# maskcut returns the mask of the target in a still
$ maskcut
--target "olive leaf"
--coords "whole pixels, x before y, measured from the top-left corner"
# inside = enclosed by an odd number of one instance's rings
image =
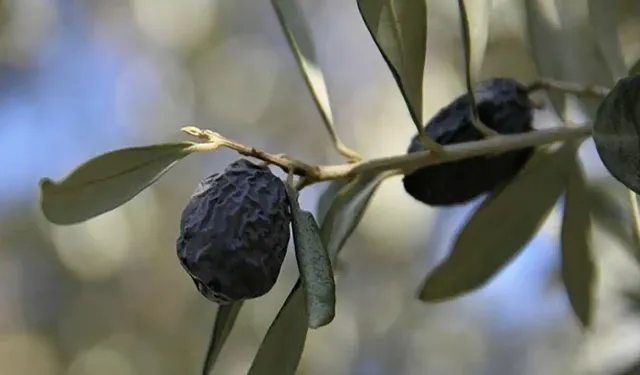
[[[636,361],[628,365],[624,370],[617,373],[614,375],[639,375],[640,373],[640,360],[636,360]]]
[[[62,225],[71,225],[87,220],[116,208],[127,202],[156,181],[181,159],[190,154],[190,146],[195,144],[191,142],[180,142],[140,147],[136,147],[116,150],[91,159],[78,167],[62,180],[57,182],[47,178],[40,179],[40,205],[46,219],[55,224]]]
[[[292,218],[292,225],[295,248],[296,258],[300,275],[305,292],[306,305],[309,321],[309,328],[315,329],[328,324],[332,321],[335,315],[335,306],[336,302],[334,277],[329,257],[320,237],[320,229],[314,217],[310,212],[301,210],[298,202],[297,193],[293,187],[286,185],[290,203]]]
[[[261,344],[249,370],[247,375],[295,375],[305,344],[308,328],[308,319],[305,306],[305,300],[301,281],[298,280],[268,330]]]
[[[556,5],[552,2],[541,0],[525,0],[525,9],[528,37],[534,61],[539,75],[546,78],[562,79],[563,75],[562,59],[558,56],[564,56],[564,53],[559,35],[558,27],[550,22],[548,15],[550,10],[557,14]],[[558,116],[564,116],[565,106],[565,94],[554,90],[549,92],[549,99]]]
[[[564,190],[569,166],[576,151],[573,144],[568,143],[553,152],[540,151],[528,166],[509,184],[483,201],[457,236],[454,246],[449,256],[428,275],[420,288],[419,299],[423,301],[435,302],[455,297],[472,291],[484,285],[515,257],[536,234],[550,213]]]
[[[469,34],[469,44],[470,56],[469,61],[472,78],[478,75],[482,67],[487,45],[489,38],[490,21],[492,9],[492,0],[482,0],[478,1],[473,1],[465,4],[466,21],[468,26]]]
[[[323,221],[320,229],[322,241],[332,261],[335,262],[340,251],[348,239],[357,227],[370,203],[373,196],[382,182],[389,177],[396,173],[392,171],[388,171],[380,174],[362,174],[358,176],[346,185],[338,192]]]
[[[624,58],[618,27],[620,15],[620,6],[618,2],[607,0],[588,0],[589,19],[591,24],[594,29],[596,41],[602,55],[614,79],[617,80],[628,75],[628,70]]]
[[[326,188],[319,197],[316,208],[316,215],[318,222],[322,223],[324,220],[334,200],[339,191],[353,179],[344,179],[342,180],[334,180],[327,184]]]
[[[460,18],[461,32],[465,65],[465,80],[469,102],[470,121],[480,132],[490,134],[495,132],[494,130],[489,128],[481,122],[479,115],[474,89],[474,71],[473,67],[474,61],[472,60],[473,52],[473,47],[471,41],[470,25],[464,0],[458,0]]]
[[[589,18],[589,5],[586,1],[580,2],[535,0],[525,0],[532,49],[540,75],[559,80],[609,86],[613,84],[613,77],[608,64],[598,47],[598,42]],[[600,98],[582,98],[574,101],[578,105],[579,117],[593,117],[600,102]],[[558,115],[563,118],[575,112],[566,112],[566,94],[551,90],[550,99]],[[554,14],[555,18],[552,22],[548,14]],[[584,121],[580,118],[574,121]]]
[[[611,91],[603,101],[598,109],[594,123],[593,137],[598,154],[611,175],[627,187],[637,193],[640,192],[640,140],[640,112],[637,104],[640,100],[640,76],[631,76],[619,80]]]
[[[307,86],[311,93],[315,104],[321,116],[327,130],[338,151],[352,159],[360,158],[355,152],[347,148],[339,138],[334,126],[327,87],[316,57],[315,47],[311,35],[311,31],[305,20],[303,13],[298,4],[298,0],[271,0],[272,6],[275,12]]]
[[[423,121],[423,80],[426,54],[427,32],[427,8],[426,1],[422,0],[357,0],[358,9],[367,28],[384,58],[403,96],[415,125],[421,128]]]
[[[636,75],[640,74],[640,60],[637,60],[631,67],[629,70],[629,75]]]
[[[240,301],[225,305],[219,305],[205,358],[201,375],[208,375],[213,367],[235,323],[242,306],[244,302]]]
[[[580,161],[576,158],[570,170],[565,196],[563,220],[561,230],[561,244],[562,248],[561,265],[562,278],[570,303],[576,315],[584,327],[589,327],[592,318],[594,285],[596,273],[591,247],[591,209],[590,194]]]
[[[631,255],[637,258],[638,254],[635,250],[636,246],[640,245],[637,241],[631,224],[632,220],[628,207],[628,199],[622,199],[628,197],[628,189],[614,179],[608,180],[604,183],[590,185],[590,193],[589,198],[591,211],[594,221],[598,223],[601,228],[619,240]]]
[[[302,286],[302,282],[299,278],[272,324],[263,340],[248,375],[269,374],[294,375],[304,348],[309,320]],[[361,175],[357,177],[339,191],[321,225],[321,234],[322,242],[330,257],[333,265],[340,249],[360,221],[373,195],[382,181],[394,173],[388,172],[376,175]]]

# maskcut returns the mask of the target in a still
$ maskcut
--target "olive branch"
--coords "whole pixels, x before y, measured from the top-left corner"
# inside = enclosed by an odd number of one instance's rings
[[[592,127],[589,123],[581,125],[537,130],[524,134],[492,136],[488,139],[444,146],[438,151],[429,150],[405,155],[378,158],[341,164],[327,165],[311,165],[289,157],[283,154],[274,154],[230,140],[217,133],[191,126],[180,129],[185,133],[206,141],[192,146],[188,149],[199,152],[208,152],[215,151],[221,147],[232,149],[242,155],[259,159],[280,168],[286,173],[291,172],[305,179],[308,185],[319,182],[331,180],[349,179],[360,174],[372,172],[396,171],[402,174],[407,174],[424,167],[448,163],[474,157],[510,151],[523,148],[541,146],[557,142],[586,138],[591,135]]]

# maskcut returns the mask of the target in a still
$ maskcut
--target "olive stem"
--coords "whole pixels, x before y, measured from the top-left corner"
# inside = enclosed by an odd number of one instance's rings
[[[554,89],[564,92],[586,97],[603,98],[607,96],[611,89],[603,86],[591,85],[585,85],[577,83],[568,82],[555,80],[547,78],[542,78],[531,84],[527,88],[529,92]]]
[[[212,145],[211,150],[217,149],[221,145],[232,149],[244,155],[257,158],[281,168],[287,173],[291,172],[302,177],[299,188],[321,181],[345,179],[367,172],[374,172],[395,171],[401,174],[408,174],[420,168],[461,160],[484,155],[495,154],[524,148],[541,146],[553,143],[586,138],[590,136],[592,131],[592,124],[536,130],[521,134],[507,135],[500,135],[482,140],[443,146],[443,152],[429,150],[402,155],[372,159],[355,163],[312,166],[282,155],[276,155],[226,139],[218,134],[207,130],[200,130]],[[209,143],[196,145],[195,151],[212,151],[206,148]],[[189,127],[185,132],[192,135],[201,133],[193,132],[193,127]]]

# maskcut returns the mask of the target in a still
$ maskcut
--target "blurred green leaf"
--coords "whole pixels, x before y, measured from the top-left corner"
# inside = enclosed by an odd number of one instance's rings
[[[466,17],[469,30],[470,41],[469,45],[470,53],[470,70],[472,77],[476,77],[482,68],[489,36],[489,32],[492,9],[492,0],[477,0],[475,1],[465,2]]]
[[[632,224],[632,219],[628,207],[628,189],[616,180],[607,178],[606,180],[598,184],[591,184],[589,197],[590,201],[593,218],[601,228],[616,238],[634,258],[638,259],[638,254],[635,250],[640,244],[637,239]]]
[[[456,297],[481,287],[513,259],[536,234],[554,207],[556,202],[563,192],[570,163],[576,152],[573,144],[565,144],[559,149],[551,152],[540,151],[532,161],[513,181],[498,192],[485,199],[458,235],[454,246],[449,256],[428,275],[420,289],[419,300],[434,302]]]
[[[323,223],[328,212],[336,196],[341,189],[348,184],[352,180],[341,179],[343,180],[333,180],[327,184],[327,188],[323,191],[318,200],[316,209],[317,217],[319,223]]]
[[[208,375],[213,367],[235,323],[243,303],[244,302],[235,302],[227,305],[219,305],[212,333],[210,339],[203,366],[202,375]]]
[[[597,44],[604,59],[612,75],[614,82],[628,75],[628,72],[622,49],[618,27],[620,20],[620,6],[618,2],[607,0],[588,0],[589,19],[594,30]]]
[[[297,193],[293,187],[287,185],[292,217],[292,225],[295,248],[296,258],[300,275],[305,292],[307,310],[309,321],[309,327],[314,329],[329,324],[335,316],[335,285],[331,262],[320,237],[320,229],[315,219],[311,213],[300,209]]]
[[[473,46],[471,40],[471,35],[469,21],[464,0],[458,0],[459,12],[460,16],[461,32],[465,65],[465,80],[468,96],[470,99],[469,108],[471,121],[478,130],[488,134],[495,133],[495,130],[489,128],[481,122],[477,106],[474,89],[475,82],[474,77],[473,58]]]
[[[308,319],[305,307],[305,300],[300,280],[298,280],[283,305],[267,332],[249,370],[247,375],[295,375],[305,344],[308,328]]]
[[[294,287],[268,331],[253,362],[249,375],[266,374],[280,374],[285,375],[294,374],[303,351],[307,332],[308,315],[303,291],[301,287],[302,282],[299,278]],[[340,250],[363,216],[373,195],[382,181],[395,173],[387,172],[382,174],[358,176],[339,191],[329,209],[321,227],[321,236],[322,242],[329,255],[333,265]]]
[[[550,11],[557,13],[556,5],[552,2],[541,0],[525,0],[525,12],[527,19],[527,27],[529,42],[533,57],[538,73],[541,77],[559,79],[563,79],[563,70],[562,59],[558,57],[563,55],[563,50],[557,27],[551,24],[548,15]],[[564,117],[565,105],[565,97],[564,93],[553,90],[549,92],[549,98],[553,108],[560,117]]]
[[[339,191],[331,205],[321,225],[321,238],[331,259],[334,263],[340,251],[348,239],[357,227],[370,203],[373,196],[382,182],[387,178],[395,174],[393,172],[387,172],[379,174],[363,174],[358,176]]]
[[[629,75],[636,75],[640,74],[640,60],[637,60],[632,66],[629,71]]]
[[[328,93],[324,79],[317,60],[315,48],[311,35],[311,31],[305,19],[303,12],[298,3],[298,0],[272,0],[271,2],[282,26],[283,30],[307,84],[317,102],[317,104],[323,118],[331,124],[333,121],[329,100]]]
[[[583,326],[589,327],[592,318],[593,302],[592,298],[596,272],[591,249],[591,209],[590,194],[580,161],[576,158],[570,172],[566,189],[563,220],[561,230],[562,261],[561,262],[562,278],[572,307]]]
[[[51,222],[60,225],[67,225],[74,224],[87,220],[116,208],[127,202],[156,181],[181,159],[190,153],[189,147],[195,143],[189,142],[181,142],[123,149],[110,152],[94,158],[79,166],[66,177],[58,182],[43,177],[40,182],[40,204],[45,217]]]
[[[597,112],[593,130],[593,137],[597,151],[606,168],[617,180],[636,193],[640,192],[640,149],[640,112],[637,105],[640,101],[640,76],[631,76],[618,81],[612,90],[602,102]]]
[[[423,80],[426,54],[427,32],[427,6],[425,0],[357,0],[358,9],[370,33],[393,75],[401,91],[415,125],[422,126],[423,120]]]
[[[539,73],[543,77],[586,84],[612,86],[613,78],[609,63],[599,49],[599,42],[589,18],[589,4],[585,1],[579,2],[569,1],[525,0],[530,40],[533,54]],[[578,106],[567,106],[567,97],[575,97],[571,94],[567,95],[556,90],[551,90],[550,97],[553,106],[560,117],[568,121],[579,122],[584,121],[584,117],[592,118],[595,114],[601,99],[597,98],[581,98],[571,101]],[[572,110],[565,113],[567,109]],[[548,17],[552,14],[553,18]]]
[[[619,375],[640,375],[640,360],[638,360],[629,366],[629,367],[622,371],[617,374]]]
[[[322,72],[317,61],[315,47],[311,35],[311,31],[305,20],[303,12],[299,5],[297,0],[272,0],[271,2],[290,47],[307,86],[320,113],[327,130],[338,151],[354,160],[360,159],[357,154],[345,146],[339,138],[334,126],[328,91]]]

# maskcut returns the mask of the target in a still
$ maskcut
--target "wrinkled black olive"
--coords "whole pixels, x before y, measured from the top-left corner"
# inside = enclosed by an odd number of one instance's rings
[[[214,174],[200,183],[182,213],[179,237],[177,241],[177,254],[182,265],[189,274],[200,292],[211,301],[223,304],[259,297],[267,293],[275,284],[285,257],[290,235],[291,213],[284,183],[267,168],[242,159],[229,165],[222,174]]]
[[[518,173],[533,154],[534,148],[527,148],[494,155],[482,156],[421,168],[403,178],[404,188],[413,198],[430,206],[451,206],[467,203],[481,195],[492,191],[503,185]],[[476,101],[480,119],[485,125],[501,134],[510,134],[523,133],[532,130],[533,105],[528,96],[526,87],[511,78],[495,78],[478,84],[476,88]],[[460,96],[447,106],[441,109],[427,124],[425,131],[431,138],[440,144],[445,145],[481,140],[484,136],[471,124],[469,109],[470,99],[467,93]],[[417,134],[411,141],[408,153],[424,151],[424,147]]]

